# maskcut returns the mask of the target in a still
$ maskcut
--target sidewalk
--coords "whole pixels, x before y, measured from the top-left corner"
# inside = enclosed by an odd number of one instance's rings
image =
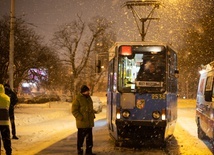
[[[76,155],[77,153],[76,149],[77,133],[75,132],[67,137],[42,150],[35,155]],[[111,143],[107,128],[106,123],[106,119],[101,119],[95,122],[95,127],[93,128],[93,132],[94,144],[93,151],[97,154],[108,154],[107,150],[105,153],[105,148],[108,148],[112,147],[112,150],[114,145],[112,144]],[[85,142],[84,144],[84,149],[85,147]]]

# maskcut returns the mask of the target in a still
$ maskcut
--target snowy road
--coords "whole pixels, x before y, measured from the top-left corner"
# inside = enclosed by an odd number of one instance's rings
[[[38,105],[29,106],[21,105],[16,108],[16,114],[17,134],[20,139],[18,140],[12,140],[13,155],[35,155],[33,154],[42,155],[71,155],[76,154],[76,131],[75,122],[73,117],[70,112],[70,104],[66,103],[51,103],[40,106],[42,105],[36,106]],[[178,119],[174,135],[169,141],[167,145],[166,149],[148,147],[144,147],[140,149],[129,148],[121,147],[114,147],[114,143],[110,138],[106,127],[105,108],[102,113],[96,115],[96,121],[94,130],[94,152],[100,155],[128,155],[132,154],[141,155],[166,155],[178,155],[182,154],[187,155],[212,155],[206,144],[208,143],[202,141],[197,138],[196,126],[195,121],[195,111],[194,107],[183,107],[178,109]],[[1,152],[4,155],[3,148]]]

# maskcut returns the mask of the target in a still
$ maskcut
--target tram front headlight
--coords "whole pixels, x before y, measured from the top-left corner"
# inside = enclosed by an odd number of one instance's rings
[[[153,111],[152,116],[154,119],[159,119],[161,115],[159,111]]]
[[[130,116],[130,112],[127,110],[125,110],[122,112],[122,116],[125,118],[129,118]]]
[[[162,109],[162,117],[161,115],[162,119],[162,120],[166,120],[166,110],[164,109]]]
[[[121,118],[120,109],[121,108],[117,108],[116,114],[116,118],[119,119]]]

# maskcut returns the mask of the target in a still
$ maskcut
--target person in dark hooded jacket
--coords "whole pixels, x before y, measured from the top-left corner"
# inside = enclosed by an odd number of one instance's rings
[[[16,135],[15,119],[14,112],[14,106],[17,104],[18,100],[16,93],[11,89],[9,84],[6,84],[4,85],[5,89],[5,94],[9,96],[10,97],[10,101],[9,114],[10,120],[12,131],[12,139],[18,139],[18,137]]]
[[[76,97],[72,104],[72,113],[76,120],[76,125],[78,130],[77,135],[77,147],[78,155],[83,155],[83,145],[85,137],[86,139],[86,155],[94,155],[96,154],[92,153],[93,142],[92,127],[94,127],[94,122],[95,116],[93,108],[93,102],[90,96],[90,92],[88,87],[85,85],[83,85],[80,92]]]

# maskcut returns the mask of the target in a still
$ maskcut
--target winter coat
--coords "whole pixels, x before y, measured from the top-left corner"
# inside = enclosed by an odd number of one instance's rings
[[[9,115],[12,116],[14,115],[14,107],[17,103],[18,102],[18,98],[15,92],[13,92],[10,88],[6,87],[5,88],[5,94],[9,96],[10,98],[10,104],[9,111]]]
[[[0,125],[9,125],[9,114],[10,98],[5,94],[5,90],[3,85],[1,83],[0,86]]]
[[[73,101],[72,106],[72,113],[73,115],[76,119],[76,127],[79,128],[90,128],[94,127],[94,120],[95,116],[93,108],[93,102],[91,98],[92,97],[86,97],[80,93],[80,94],[77,95],[75,100]]]

